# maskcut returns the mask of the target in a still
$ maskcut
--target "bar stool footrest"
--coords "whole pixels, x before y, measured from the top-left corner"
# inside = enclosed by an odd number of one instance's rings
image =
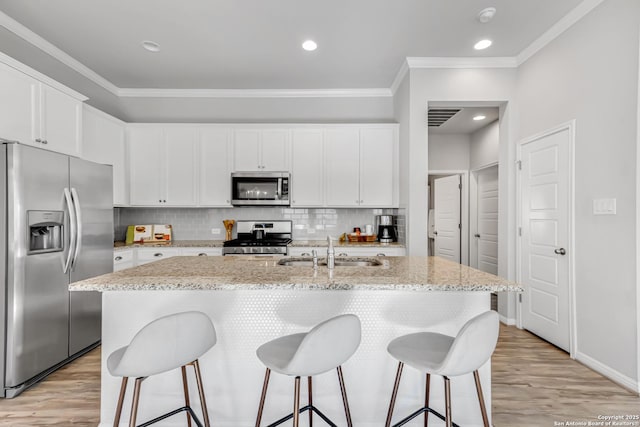
[[[308,410],[315,412],[318,416],[324,420],[329,426],[333,427],[337,427],[337,425],[333,423],[330,419],[314,406],[312,405],[307,405],[299,409],[299,415]],[[268,425],[267,427],[274,427],[279,425],[293,418],[293,413],[291,413],[286,416],[278,420],[273,423]]]
[[[188,412],[195,423],[198,427],[203,427],[203,425],[197,417],[192,408],[188,406],[185,406],[169,412],[159,416],[151,420],[137,426],[138,427],[147,427],[179,413],[184,412]]]
[[[392,425],[392,427],[398,427],[402,426],[418,416],[424,412],[428,412],[436,416],[441,420],[446,422],[446,418],[441,414],[433,409],[429,407],[423,407],[403,419],[397,423]],[[452,427],[461,427],[457,424],[452,422]]]

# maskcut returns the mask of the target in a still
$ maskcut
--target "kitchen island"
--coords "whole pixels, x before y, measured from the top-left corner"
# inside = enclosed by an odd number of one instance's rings
[[[355,313],[362,320],[362,343],[354,356],[343,366],[354,426],[371,427],[384,424],[397,362],[386,353],[387,342],[402,334],[428,330],[454,335],[468,319],[490,308],[490,292],[521,291],[520,287],[498,277],[438,258],[412,257],[381,257],[379,266],[334,268],[278,265],[279,257],[176,257],[71,284],[72,291],[101,290],[103,303],[101,426],[112,425],[120,381],[109,374],[105,365],[108,354],[126,344],[141,327],[160,316],[185,310],[198,310],[209,314],[218,332],[218,344],[201,359],[211,422],[218,426],[250,426],[254,424],[265,369],[254,353],[262,343],[283,335],[307,330],[321,321],[342,313]],[[138,420],[143,421],[181,405],[183,401],[180,370],[149,378],[144,384]],[[474,390],[473,376],[452,378],[454,422],[464,426],[481,425],[481,417]],[[340,426],[345,423],[336,374],[332,371],[314,378],[314,403]],[[291,410],[293,396],[293,380],[281,375],[272,375],[263,420],[264,426]],[[424,376],[408,368],[404,374],[394,412],[397,420],[418,408],[424,400]],[[432,382],[431,405],[439,411],[444,405],[442,383],[436,379]],[[491,398],[490,362],[480,370],[487,403]],[[166,420],[172,425],[184,425],[183,416]],[[123,412],[123,421],[128,415],[129,403]]]

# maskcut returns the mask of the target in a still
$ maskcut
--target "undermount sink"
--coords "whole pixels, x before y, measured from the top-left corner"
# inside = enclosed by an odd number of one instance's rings
[[[379,260],[370,258],[335,258],[335,267],[370,267],[383,265]],[[284,258],[278,261],[278,265],[285,266],[292,266],[313,267],[313,259],[309,257],[301,258],[297,257],[295,258]],[[326,259],[318,259],[318,266],[327,267]]]

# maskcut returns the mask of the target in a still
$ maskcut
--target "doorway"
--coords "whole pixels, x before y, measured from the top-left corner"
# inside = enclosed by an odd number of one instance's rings
[[[521,326],[569,353],[574,357],[575,323],[574,319],[575,293],[573,282],[573,220],[574,212],[573,173],[574,122],[570,122],[523,140],[518,146],[518,261],[517,272],[518,280],[525,288],[519,308],[521,320]]]
[[[470,190],[470,266],[495,275],[498,275],[498,221],[499,199],[498,180],[499,172],[497,164],[471,171]]]
[[[468,251],[468,171],[432,171],[428,178],[429,204],[430,208],[428,213],[429,255],[438,256],[465,265],[469,265]]]

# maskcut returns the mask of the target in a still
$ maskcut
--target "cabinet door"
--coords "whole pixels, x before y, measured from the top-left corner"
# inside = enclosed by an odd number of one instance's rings
[[[39,118],[39,111],[37,107],[38,97],[38,82],[30,77],[4,64],[0,64],[0,137],[5,139],[18,141],[25,144],[40,146],[40,144],[36,144],[35,139],[40,137],[34,135],[34,131],[40,131],[34,127]]]
[[[259,156],[260,132],[256,130],[238,130],[235,132],[234,145],[234,171],[255,171],[262,170]]]
[[[307,207],[324,206],[323,187],[323,137],[322,130],[294,130],[292,136],[291,201],[291,206]]]
[[[356,207],[360,206],[359,189],[359,129],[332,129],[325,132],[325,168],[326,202],[327,206],[336,207]]]
[[[289,150],[289,146],[288,142],[289,138],[289,132],[285,130],[266,130],[261,132],[261,160],[260,169],[266,171],[289,171],[289,163],[288,158]]]
[[[125,124],[84,104],[83,112],[82,137],[82,157],[88,160],[113,166],[113,183],[114,205],[124,206],[128,205],[128,192],[126,164],[125,135]]]
[[[222,256],[222,248],[200,247],[193,247],[189,248],[185,248],[181,250],[180,255],[183,256]]]
[[[82,102],[51,87],[40,82],[41,92],[41,114],[40,137],[46,144],[42,147],[50,150],[75,156],[81,155],[81,130]]]
[[[162,201],[164,196],[163,186],[164,172],[164,145],[162,130],[158,128],[131,128],[128,132],[129,165],[130,189],[130,203],[133,207],[137,205],[158,206],[165,205]]]
[[[360,207],[387,207],[393,205],[394,173],[394,130],[386,128],[378,129],[361,129],[360,134]]]
[[[195,127],[184,128],[180,127],[178,128],[169,128],[165,129],[165,159],[164,163],[166,168],[164,175],[165,191],[166,197],[163,197],[163,205],[170,206],[196,206],[196,157],[197,131]]]
[[[230,200],[231,184],[230,180],[231,158],[231,131],[227,129],[211,129],[203,128],[200,133],[199,169],[199,206],[230,206]]]

